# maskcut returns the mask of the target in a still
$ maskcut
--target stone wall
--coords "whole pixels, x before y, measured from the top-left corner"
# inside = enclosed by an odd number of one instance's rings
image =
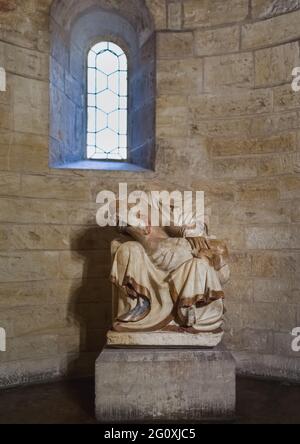
[[[6,328],[8,336],[8,351],[0,354],[0,384],[4,386],[71,375],[92,373],[95,359],[103,344],[105,329],[110,325],[109,245],[114,233],[95,227],[96,193],[103,189],[116,190],[118,182],[128,182],[132,188],[176,188],[205,190],[211,233],[227,240],[231,251],[232,280],[227,289],[227,345],[233,351],[242,373],[300,379],[300,355],[291,351],[291,330],[300,323],[300,291],[299,268],[300,260],[299,159],[300,95],[291,92],[291,73],[294,66],[299,66],[300,2],[291,0],[144,0],[154,18],[157,32],[157,149],[156,172],[140,173],[54,170],[48,168],[49,88],[49,11],[51,0],[2,0],[0,4],[0,65],[7,69],[8,91],[0,94],[0,326]],[[107,4],[116,7],[116,1],[107,0]]]

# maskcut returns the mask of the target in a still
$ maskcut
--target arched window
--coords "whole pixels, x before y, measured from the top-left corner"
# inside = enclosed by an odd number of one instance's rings
[[[156,72],[155,53],[156,43],[153,19],[144,0],[131,0],[112,2],[105,0],[54,0],[51,9],[50,100],[49,163],[50,168],[135,171],[153,170],[155,166],[155,116]]]
[[[127,160],[128,136],[127,123],[128,69],[127,57],[124,51],[119,46],[112,42],[100,42],[93,46],[88,53],[87,73],[88,77],[87,86],[87,158],[95,160]]]

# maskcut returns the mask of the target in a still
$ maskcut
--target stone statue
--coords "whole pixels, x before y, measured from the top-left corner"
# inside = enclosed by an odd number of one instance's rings
[[[122,229],[123,237],[114,241],[112,245],[113,264],[111,275],[111,281],[117,289],[114,294],[115,317],[112,330],[108,334],[108,345],[175,345],[215,346],[221,341],[223,334],[224,297],[223,286],[229,279],[228,252],[224,242],[218,241],[208,235],[207,228],[203,234],[203,225],[197,229],[197,221],[190,221],[189,225],[162,227],[153,226],[137,227],[128,226]]]

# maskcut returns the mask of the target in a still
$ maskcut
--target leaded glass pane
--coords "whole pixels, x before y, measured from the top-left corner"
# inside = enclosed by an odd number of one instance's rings
[[[110,160],[127,160],[127,118],[128,73],[127,58],[123,50],[117,45],[111,42],[100,42],[93,46],[89,52],[88,57],[88,95],[87,104],[88,108],[87,141],[87,155],[88,159]]]

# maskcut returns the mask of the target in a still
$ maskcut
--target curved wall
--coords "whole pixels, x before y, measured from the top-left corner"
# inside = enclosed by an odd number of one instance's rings
[[[0,385],[12,385],[31,381],[52,379],[64,375],[81,375],[93,372],[94,361],[103,343],[105,330],[110,324],[109,245],[114,233],[95,227],[96,195],[102,188],[117,191],[118,182],[127,182],[130,188],[194,189],[206,191],[206,207],[212,233],[228,240],[232,255],[232,278],[227,290],[227,345],[234,353],[241,373],[300,379],[300,355],[291,350],[291,329],[300,324],[299,281],[300,246],[299,178],[299,95],[291,92],[291,70],[299,65],[300,11],[299,3],[276,0],[189,0],[181,1],[147,0],[139,4],[150,9],[157,32],[157,110],[156,121],[157,149],[156,172],[136,173],[81,171],[56,171],[48,168],[49,104],[49,22],[50,0],[10,1],[0,11],[0,65],[7,69],[8,91],[0,94],[0,153],[1,165],[0,188],[0,326],[6,328],[8,336],[8,352],[0,354]],[[66,27],[70,11],[61,0],[59,14]],[[106,0],[107,7],[121,2]],[[147,19],[147,9],[143,9],[143,24]],[[64,58],[64,47],[57,49]],[[77,0],[73,10],[81,5]]]

